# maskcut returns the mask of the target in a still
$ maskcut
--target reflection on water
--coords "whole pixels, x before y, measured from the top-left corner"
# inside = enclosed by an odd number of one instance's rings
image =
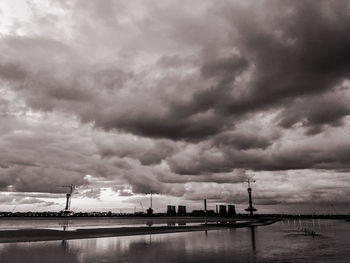
[[[35,242],[4,244],[0,244],[0,263],[15,262],[37,262],[58,262],[62,263],[71,262],[87,263],[104,262],[215,262],[323,262],[347,262],[350,255],[348,240],[350,229],[350,224],[342,221],[320,220],[288,220],[268,226],[264,226],[232,229],[225,229],[195,232],[118,237],[42,242]],[[315,230],[318,235],[313,237],[307,235],[301,230],[306,228]]]
[[[68,231],[69,229],[69,220],[61,220],[63,221],[59,221],[59,225],[61,226],[63,231]]]
[[[56,263],[60,262],[64,263],[69,262],[81,262],[79,259],[81,252],[76,248],[69,248],[69,244],[59,241],[57,242],[47,242],[44,244],[32,243],[28,243],[16,244],[18,243],[2,244],[0,251],[0,262],[5,263],[10,262],[15,263],[26,262],[30,263],[39,262],[49,262]]]
[[[194,225],[201,224],[205,222],[205,218],[134,218],[92,218],[94,219],[84,218],[63,219],[57,218],[53,219],[45,218],[29,218],[25,219],[21,218],[9,218],[11,219],[0,218],[0,230],[19,229],[37,228],[44,229],[69,230],[75,230],[79,228],[93,228],[97,227],[102,228],[111,228],[139,226],[151,226],[155,225],[160,226],[175,226]],[[216,219],[210,219],[210,222],[216,221]]]
[[[250,227],[251,233],[251,234],[252,250],[255,255],[256,252],[256,248],[255,235],[255,231],[254,227]]]

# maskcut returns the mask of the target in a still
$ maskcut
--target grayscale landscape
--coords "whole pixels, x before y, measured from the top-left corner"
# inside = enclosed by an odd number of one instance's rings
[[[0,5],[0,263],[46,263],[125,262],[301,262],[348,262],[350,256],[350,2],[345,0],[41,0],[1,0]]]

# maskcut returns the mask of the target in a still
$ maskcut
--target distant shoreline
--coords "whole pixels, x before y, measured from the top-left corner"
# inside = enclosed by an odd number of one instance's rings
[[[249,227],[267,225],[275,223],[279,219],[261,219],[257,220],[252,220],[239,223],[215,224],[211,223],[207,224],[203,224],[196,226],[163,226],[141,227],[103,228],[79,229],[72,231],[55,230],[45,229],[31,229],[9,230],[0,231],[0,243],[27,242],[57,240],[65,240],[80,239],[104,237],[130,236],[135,235],[157,234],[170,233],[215,230],[225,228]]]
[[[12,219],[16,220],[17,219],[21,220],[28,219],[40,220],[51,219],[89,219],[87,220],[96,219],[141,219],[139,218],[148,219],[166,218],[173,219],[226,219],[234,219],[238,218],[245,219],[252,219],[248,214],[237,214],[236,216],[224,215],[193,215],[191,214],[178,216],[172,215],[172,216],[164,214],[155,214],[151,216],[147,215],[141,215],[127,214],[119,215],[115,214],[111,215],[82,215],[76,214],[69,216],[49,215],[44,213],[37,215],[26,215],[22,213],[10,215],[6,212],[0,212],[0,220]],[[262,218],[270,218],[293,219],[349,219],[349,215],[347,214],[326,215],[320,214],[255,214],[253,219]]]
[[[133,219],[165,219],[188,220],[206,220],[204,219],[213,220],[217,220],[221,219],[224,220],[249,219],[249,217],[235,217],[213,216],[208,217],[202,216],[93,216],[89,217],[81,216],[64,216],[42,217],[30,217],[22,216],[20,217],[0,217],[0,220],[27,220],[25,219],[34,220],[48,220],[63,219],[67,220],[82,219],[90,220],[97,219],[124,219],[128,220]]]

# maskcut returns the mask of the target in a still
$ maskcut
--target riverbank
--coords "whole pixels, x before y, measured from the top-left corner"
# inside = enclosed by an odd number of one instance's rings
[[[0,231],[0,243],[21,242],[37,241],[60,240],[82,239],[91,238],[105,237],[124,236],[168,233],[213,230],[225,228],[232,228],[256,226],[267,225],[278,221],[278,219],[269,219],[265,218],[263,219],[253,219],[235,223],[236,222],[228,223],[213,223],[190,226],[154,226],[107,228],[100,228],[78,229],[71,231],[44,229],[30,229],[8,230]]]

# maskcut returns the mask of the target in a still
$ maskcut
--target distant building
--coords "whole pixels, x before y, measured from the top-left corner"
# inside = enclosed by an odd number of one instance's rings
[[[219,215],[222,216],[226,216],[227,214],[226,205],[219,205]]]
[[[207,210],[206,213],[207,216],[215,216],[215,211],[213,210]]]
[[[176,215],[176,211],[175,206],[169,205],[167,207],[167,215],[170,216],[175,216]]]
[[[228,216],[236,216],[236,212],[235,207],[234,205],[228,205]]]
[[[192,213],[193,216],[202,216],[202,217],[206,216],[206,212],[203,210],[193,210]]]
[[[178,210],[177,215],[181,216],[185,216],[187,214],[186,211],[186,206],[179,205],[178,208]]]

